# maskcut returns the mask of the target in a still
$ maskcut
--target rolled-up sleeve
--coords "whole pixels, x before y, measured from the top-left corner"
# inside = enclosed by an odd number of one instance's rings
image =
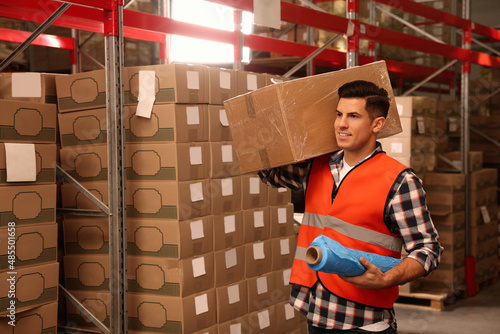
[[[436,269],[439,264],[443,249],[438,240],[438,233],[433,223],[429,212],[427,208],[425,192],[422,186],[420,179],[412,172],[406,171],[399,176],[400,182],[395,184],[394,195],[390,201],[388,211],[390,220],[396,223],[402,238],[404,247],[408,254],[408,257],[415,259],[423,266],[427,275]]]

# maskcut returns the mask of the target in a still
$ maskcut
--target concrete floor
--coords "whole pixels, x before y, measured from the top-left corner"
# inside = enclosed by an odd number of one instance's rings
[[[396,306],[395,308],[398,325],[398,334],[418,334],[422,333],[429,334],[500,334],[500,280],[496,283],[478,292],[476,296],[472,297],[460,298],[452,304],[445,307],[443,311],[421,310],[412,309],[406,306]]]

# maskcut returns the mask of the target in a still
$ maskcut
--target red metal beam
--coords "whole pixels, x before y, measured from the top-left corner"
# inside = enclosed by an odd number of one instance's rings
[[[63,2],[75,4],[91,7],[109,10],[113,9],[116,4],[123,5],[123,0],[65,0],[59,2]]]
[[[30,44],[34,45],[57,48],[66,49],[74,51],[74,39],[70,38],[51,35],[41,34]],[[33,33],[29,32],[21,31],[3,28],[0,28],[0,40],[17,43],[22,43]]]

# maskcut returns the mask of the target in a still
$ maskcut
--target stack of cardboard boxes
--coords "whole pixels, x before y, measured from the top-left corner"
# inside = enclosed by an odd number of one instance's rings
[[[128,288],[129,332],[146,333],[161,329],[181,332],[236,333],[252,330],[273,333],[284,328],[289,332],[299,328],[299,317],[287,303],[289,292],[288,278],[296,244],[293,226],[293,209],[290,192],[269,188],[260,181],[257,175],[241,175],[222,101],[272,83],[269,75],[190,65],[176,64],[125,68],[125,104],[126,153],[124,161],[127,179]],[[104,90],[104,70],[67,76],[57,81],[61,132],[61,165],[103,202],[107,203],[107,161],[105,100],[99,97]],[[66,286],[107,325],[109,312],[109,271],[107,218],[68,218],[64,220]],[[96,209],[91,203],[68,183],[62,186],[63,206],[84,209]],[[89,323],[71,305],[68,309],[69,320],[81,327],[90,327]]]
[[[0,107],[2,111],[0,118],[1,127],[0,138],[0,225],[0,333],[13,333],[19,330],[26,332],[56,331],[57,325],[58,301],[59,267],[57,252],[58,247],[56,215],[56,134],[57,112],[55,104],[51,104],[51,92],[55,91],[54,76],[40,73],[2,73],[0,77]]]

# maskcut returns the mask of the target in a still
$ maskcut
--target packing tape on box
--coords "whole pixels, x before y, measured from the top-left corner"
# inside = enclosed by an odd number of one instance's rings
[[[245,100],[247,111],[248,117],[251,118],[256,118],[256,115],[253,102],[252,96],[249,94],[245,96]]]
[[[366,259],[372,264],[376,266],[384,273],[401,262],[401,259],[394,258],[366,252],[342,246],[341,244],[323,235],[318,235],[313,241],[306,252],[306,260],[309,267],[313,270],[322,272],[347,276],[358,276],[364,273],[367,269],[359,262],[360,256]]]
[[[266,149],[259,149],[259,154],[262,164],[263,169],[267,169],[271,168],[271,166],[268,154]]]

